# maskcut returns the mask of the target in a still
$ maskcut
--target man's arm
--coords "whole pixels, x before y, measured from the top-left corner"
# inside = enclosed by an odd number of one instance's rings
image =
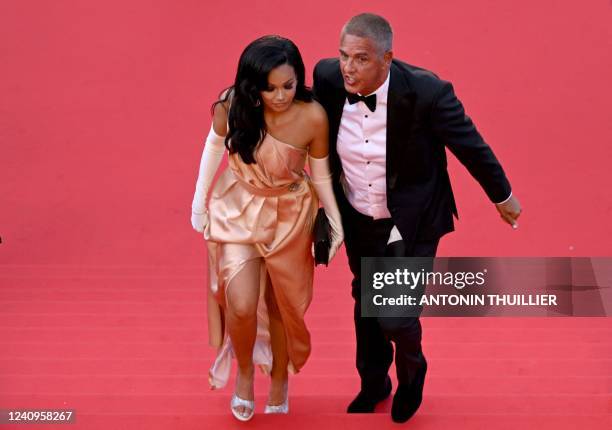
[[[517,219],[521,212],[520,204],[514,195],[501,165],[490,148],[484,141],[471,120],[465,113],[463,106],[456,96],[450,83],[444,82],[433,102],[431,115],[433,132],[440,140],[460,161],[480,184],[496,207],[502,218],[514,228],[518,228]]]

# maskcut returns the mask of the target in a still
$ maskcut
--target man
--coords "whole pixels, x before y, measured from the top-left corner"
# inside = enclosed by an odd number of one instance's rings
[[[447,170],[446,147],[456,156],[480,184],[504,220],[515,229],[521,209],[501,166],[489,146],[485,143],[455,95],[451,84],[440,79],[431,72],[392,58],[392,29],[384,18],[371,14],[360,14],[350,19],[341,32],[339,59],[323,59],[314,69],[314,92],[327,112],[330,124],[330,159],[335,193],[343,218],[347,255],[353,276],[352,289],[357,346],[356,364],[361,380],[361,390],[348,407],[348,413],[373,412],[377,403],[389,396],[391,387],[388,370],[393,360],[393,341],[398,383],[392,406],[392,419],[397,422],[406,422],[420,406],[427,364],[421,349],[421,326],[418,318],[362,318],[360,314],[360,257],[388,255],[391,243],[401,240],[404,256],[434,257],[440,237],[453,230],[453,217],[457,212]]]

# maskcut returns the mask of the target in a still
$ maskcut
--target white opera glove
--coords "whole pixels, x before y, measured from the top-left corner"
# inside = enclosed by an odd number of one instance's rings
[[[198,213],[192,212],[191,217],[191,222],[193,229],[200,233],[203,233],[205,228],[209,222],[209,218],[208,214],[207,209],[204,210],[207,212],[202,213]]]
[[[199,172],[192,204],[191,225],[196,230],[202,234],[209,221],[208,212],[206,204],[209,189],[221,162],[225,151],[225,138],[216,134],[212,126],[205,143],[205,145],[200,163]]]
[[[329,166],[329,157],[319,158],[314,158],[309,156],[309,162],[311,174],[311,181],[317,193],[319,199],[322,204],[331,228],[331,243],[329,255],[330,262],[344,240],[344,234],[341,217],[332,187],[332,176]]]

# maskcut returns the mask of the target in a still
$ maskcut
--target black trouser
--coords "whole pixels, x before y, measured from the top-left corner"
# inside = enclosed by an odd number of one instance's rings
[[[416,384],[414,388],[420,393],[423,387],[427,364],[421,349],[421,325],[418,317],[391,318],[387,317],[361,317],[361,296],[360,291],[361,257],[375,257],[384,256],[387,243],[394,222],[390,219],[375,220],[358,212],[351,207],[346,209],[343,218],[345,233],[345,242],[350,268],[354,277],[352,284],[352,295],[355,301],[354,314],[357,347],[356,356],[356,364],[361,380],[361,390],[374,394],[382,391],[393,357],[393,347],[391,342],[395,343],[395,364],[399,384]],[[439,239],[431,241],[413,243],[406,251],[406,256],[425,257],[435,257]]]

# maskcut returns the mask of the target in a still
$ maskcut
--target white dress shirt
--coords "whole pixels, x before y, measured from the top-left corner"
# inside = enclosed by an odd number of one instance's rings
[[[383,84],[372,94],[376,94],[376,107],[375,112],[371,112],[364,102],[360,101],[352,105],[346,100],[344,106],[337,139],[337,150],[342,162],[343,173],[341,180],[348,200],[355,209],[361,213],[375,219],[390,218],[391,216],[387,207],[386,184],[386,139],[387,101],[390,73]]]

